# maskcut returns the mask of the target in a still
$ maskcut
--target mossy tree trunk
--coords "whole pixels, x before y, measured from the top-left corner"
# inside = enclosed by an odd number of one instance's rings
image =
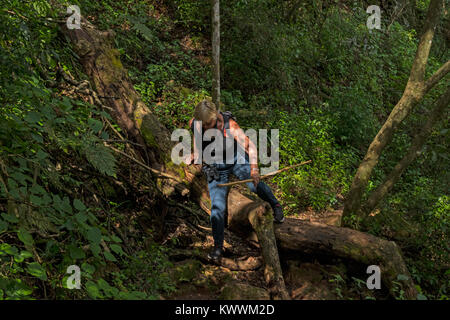
[[[319,256],[333,256],[356,262],[366,267],[370,265],[376,265],[380,267],[381,273],[381,281],[391,293],[393,297],[398,289],[396,282],[404,290],[406,299],[416,299],[417,293],[414,283],[403,259],[400,248],[393,241],[389,241],[373,236],[369,234],[346,228],[325,225],[323,224],[292,219],[287,219],[282,225],[276,226],[274,231],[280,249],[286,252],[295,254],[300,252],[312,254]],[[399,278],[400,274],[404,276]]]
[[[159,121],[141,99],[139,95],[135,90],[128,76],[127,71],[121,63],[118,50],[113,47],[114,31],[100,31],[82,16],[80,29],[69,30],[65,24],[60,25],[61,29],[73,45],[73,49],[80,58],[81,63],[99,97],[103,97],[102,102],[104,106],[108,107],[109,113],[120,127],[128,140],[134,141],[142,145],[138,153],[138,160],[155,169],[183,177],[184,171],[171,163],[171,150],[174,143],[170,138],[170,133]],[[176,181],[158,178],[157,183],[166,195],[170,195],[176,191],[184,188]]]

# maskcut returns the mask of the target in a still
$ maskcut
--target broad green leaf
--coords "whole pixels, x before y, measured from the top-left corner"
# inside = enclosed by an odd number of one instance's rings
[[[121,243],[122,241],[120,238],[114,235],[112,236],[111,237],[111,238],[113,241]]]
[[[88,124],[91,129],[97,134],[103,127],[103,123],[97,119],[89,118],[88,120]]]
[[[73,219],[69,219],[59,228],[65,228],[70,231],[74,230],[75,228],[74,224],[72,220]]]
[[[86,158],[90,164],[100,172],[100,173],[115,177],[116,175],[116,159],[112,153],[110,149],[99,143],[94,144],[90,143],[83,148]]]
[[[16,171],[9,175],[13,178],[13,179],[25,186],[27,186],[27,180],[31,182],[32,180],[29,176],[25,175],[20,172]]]
[[[87,263],[83,263],[81,266],[81,270],[82,268],[83,272],[85,272],[89,274],[93,274],[95,271],[95,267]]]
[[[23,262],[24,260],[33,256],[30,252],[25,250],[26,251],[21,251],[20,254],[14,256],[14,260],[19,263]]]
[[[127,292],[122,291],[119,293],[119,297],[120,299],[129,300],[141,300],[146,298],[146,294],[142,292],[135,291]]]
[[[420,300],[428,300],[426,296],[420,293],[417,294],[417,299]]]
[[[99,245],[94,243],[92,243],[89,245],[90,249],[95,257],[99,258],[99,255],[101,251],[101,249]]]
[[[34,243],[32,236],[28,231],[23,228],[19,228],[18,232],[17,233],[20,240],[26,245],[32,246]]]
[[[91,298],[96,299],[102,297],[102,296],[98,287],[97,284],[92,281],[88,280],[85,285],[87,293]]]
[[[22,250],[20,254],[24,259],[28,258],[33,257],[33,254],[31,252],[24,250],[23,251]]]
[[[71,110],[73,106],[70,100],[65,96],[64,95],[62,101],[60,101],[60,106],[63,107],[64,112],[65,111],[69,111]]]
[[[5,253],[11,255],[17,255],[19,251],[18,251],[17,247],[9,245],[8,243],[3,243],[5,244],[0,244],[0,254],[3,253]]]
[[[41,199],[42,203],[42,205],[46,206],[51,204],[52,202],[52,200],[49,194],[45,193],[42,197]]]
[[[45,189],[39,185],[38,186],[37,184],[33,186],[28,190],[32,193],[38,195],[43,195],[47,193]]]
[[[32,194],[31,196],[30,194],[30,199],[31,203],[32,203],[37,206],[39,206],[43,205],[44,202],[41,197],[36,196]]]
[[[107,140],[109,139],[109,135],[108,133],[104,131],[105,132],[102,132],[100,136],[102,138],[100,139]]]
[[[78,213],[75,215],[74,216],[78,223],[83,224],[81,223],[85,223],[88,218],[88,216],[84,213]]]
[[[39,143],[43,143],[43,139],[42,136],[32,133],[31,135],[33,139]]]
[[[118,296],[119,292],[119,290],[115,287],[113,287],[111,286],[108,291],[109,296],[114,298]]]
[[[33,111],[31,112],[30,112],[26,115],[25,120],[26,121],[30,123],[35,123],[39,121],[41,116],[40,113]]]
[[[104,279],[100,278],[101,279],[97,280],[98,287],[104,292],[106,296],[115,298],[118,295],[119,291],[118,289],[114,287],[109,285]]]
[[[66,195],[61,202],[61,208],[66,212],[70,214],[72,214],[72,206],[71,206],[69,198]]]
[[[104,255],[107,260],[112,261],[117,261],[117,260],[114,256],[114,255],[107,251],[104,251]]]
[[[97,280],[98,287],[103,290],[107,290],[111,287],[110,286],[104,279],[101,278]]]
[[[4,232],[8,229],[8,222],[5,221],[0,219],[0,234]]]
[[[4,220],[11,223],[15,223],[19,222],[18,218],[15,215],[6,213],[2,213],[1,215]]]
[[[42,280],[47,280],[47,276],[45,270],[40,264],[36,262],[33,262],[29,264],[27,268],[27,272],[36,277]]]
[[[43,151],[41,150],[43,149],[39,149],[37,153],[36,152],[36,157],[38,160],[42,160],[46,158],[47,156],[48,158],[48,153],[47,153]]]
[[[80,211],[82,211],[86,210],[86,206],[78,199],[74,199],[73,204],[76,209]]]
[[[397,280],[402,281],[407,281],[409,279],[408,276],[401,274],[400,273],[397,277]]]
[[[124,255],[125,254],[124,251],[123,251],[121,246],[117,244],[110,244],[110,246],[111,250],[112,250],[116,253],[120,255]]]
[[[94,227],[92,227],[88,230],[87,235],[87,239],[93,243],[96,244],[100,243],[101,239],[101,232],[98,228]]]
[[[85,253],[82,249],[78,247],[73,245],[69,245],[68,247],[69,253],[72,259],[82,259],[86,257],[85,254]]]

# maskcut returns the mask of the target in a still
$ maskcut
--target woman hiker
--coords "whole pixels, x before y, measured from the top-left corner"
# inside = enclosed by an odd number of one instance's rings
[[[205,99],[195,107],[194,116],[188,123],[194,135],[194,152],[186,163],[191,164],[197,159],[196,164],[200,163],[198,159],[198,152],[201,147],[203,164],[202,169],[206,176],[208,181],[209,194],[211,202],[211,214],[210,219],[212,226],[212,233],[214,240],[214,247],[207,257],[215,260],[220,258],[223,253],[224,230],[227,206],[227,198],[229,187],[219,187],[218,184],[228,183],[229,173],[233,174],[240,180],[253,178],[253,182],[246,182],[247,186],[263,200],[268,202],[273,209],[274,221],[280,223],[284,222],[284,214],[281,206],[268,185],[261,181],[257,161],[257,150],[255,146],[239,126],[230,112],[218,112],[213,102]],[[206,147],[215,140],[203,138],[202,133],[214,128],[218,129],[223,140],[222,156],[218,159],[208,157],[208,150],[204,152]],[[213,157],[215,156],[214,152],[210,152]],[[243,148],[239,152],[238,148]]]

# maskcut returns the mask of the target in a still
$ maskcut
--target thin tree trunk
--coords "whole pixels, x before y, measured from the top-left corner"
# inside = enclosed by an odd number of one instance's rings
[[[364,212],[371,212],[392,188],[406,168],[414,161],[421,152],[423,146],[428,136],[431,134],[432,128],[435,123],[440,117],[449,103],[450,99],[450,86],[445,93],[439,98],[425,125],[421,128],[419,128],[419,133],[414,138],[412,144],[407,153],[394,168],[382,184],[372,193],[364,206]]]
[[[212,99],[218,110],[221,110],[220,103],[220,0],[212,0],[212,55],[213,69],[212,92]]]
[[[354,177],[350,190],[346,198],[343,216],[349,216],[353,214],[361,215],[361,200],[367,185],[373,169],[376,165],[383,150],[391,140],[395,131],[412,109],[423,97],[448,71],[448,63],[438,70],[428,81],[424,82],[425,70],[432,41],[437,24],[439,20],[442,7],[442,0],[431,0],[428,11],[423,33],[421,37],[411,71],[410,76],[403,94],[401,98],[372,142]]]

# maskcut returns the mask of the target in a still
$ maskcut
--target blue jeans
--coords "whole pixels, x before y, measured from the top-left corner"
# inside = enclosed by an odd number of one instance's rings
[[[212,227],[212,232],[215,246],[221,248],[223,247],[225,220],[227,205],[227,196],[229,191],[229,187],[220,187],[216,185],[220,184],[227,183],[230,173],[234,174],[239,180],[250,179],[250,164],[248,160],[248,156],[245,157],[245,163],[240,164],[236,161],[238,157],[243,157],[239,154],[235,156],[234,164],[217,164],[216,166],[219,172],[219,179],[211,181],[208,185],[211,204],[211,214],[210,219]],[[276,205],[278,201],[273,194],[269,186],[262,181],[260,181],[256,188],[253,182],[246,182],[247,186],[263,200],[268,202],[272,207]]]

